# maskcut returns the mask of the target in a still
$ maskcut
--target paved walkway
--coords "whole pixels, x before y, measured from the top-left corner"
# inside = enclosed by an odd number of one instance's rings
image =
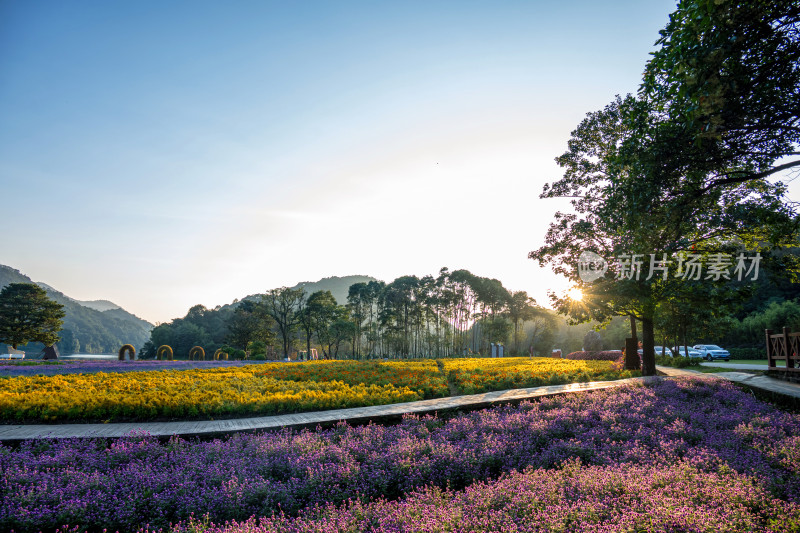
[[[743,384],[749,387],[763,391],[778,394],[796,399],[800,399],[800,384],[786,381],[762,375],[757,375],[741,372],[718,372],[711,374],[707,374],[697,371],[657,366],[658,370],[671,377],[680,376],[704,376],[721,378],[730,381]],[[756,366],[754,365],[740,365],[743,366]]]
[[[395,404],[284,415],[223,420],[104,424],[9,425],[0,425],[0,441],[8,443],[40,438],[108,438],[121,437],[136,432],[146,432],[151,435],[165,438],[175,435],[183,437],[217,437],[236,432],[251,432],[278,429],[285,427],[299,428],[331,425],[343,420],[353,423],[399,420],[406,413],[427,414],[446,411],[477,409],[500,404],[566,393],[597,390],[618,387],[626,384],[656,379],[657,378],[631,378],[613,381],[568,384],[492,392]],[[657,366],[658,370],[669,377],[686,376],[703,376],[710,379],[721,378],[766,391],[800,399],[800,384],[785,382],[777,379],[738,372],[726,372],[706,374],[696,371]]]

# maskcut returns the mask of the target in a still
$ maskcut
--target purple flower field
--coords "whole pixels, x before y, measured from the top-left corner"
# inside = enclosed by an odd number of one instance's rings
[[[435,487],[423,488],[396,502],[383,500],[367,503],[352,501],[340,506],[331,505],[304,511],[298,519],[281,515],[214,526],[204,521],[192,519],[174,529],[174,533],[260,533],[277,532],[284,533],[360,531],[395,533],[404,532],[550,532],[554,531],[597,532],[688,531],[725,532],[796,531],[800,525],[800,514],[797,506],[775,498],[744,475],[707,473],[686,462],[668,466],[618,465],[604,467],[583,465],[577,460],[571,460],[555,470],[535,469],[503,475],[499,481],[478,482],[462,491],[442,490]]]
[[[125,361],[111,360],[84,361],[78,360],[71,361],[65,360],[56,363],[42,364],[21,364],[14,362],[0,362],[0,376],[11,377],[41,375],[47,376],[65,374],[138,371],[208,369],[230,367],[237,367],[256,364],[268,364],[272,362],[252,361],[198,361],[180,360],[168,361],[146,360]]]
[[[709,378],[660,379],[616,389],[566,395],[463,414],[447,419],[407,417],[398,426],[339,426],[326,430],[244,435],[206,442],[173,439],[165,444],[144,435],[106,442],[73,440],[26,443],[16,448],[0,447],[0,531],[134,530],[219,531],[548,531],[798,531],[800,523],[800,415],[783,412],[726,382]],[[208,514],[209,525],[196,521]]]

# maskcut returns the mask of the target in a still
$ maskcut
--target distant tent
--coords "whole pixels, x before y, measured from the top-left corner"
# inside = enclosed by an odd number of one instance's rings
[[[53,346],[45,347],[42,353],[42,359],[47,360],[59,359],[59,352],[56,345],[51,345]]]
[[[7,353],[13,355],[25,355],[25,352],[21,350],[15,349],[13,347],[9,346],[7,349]]]

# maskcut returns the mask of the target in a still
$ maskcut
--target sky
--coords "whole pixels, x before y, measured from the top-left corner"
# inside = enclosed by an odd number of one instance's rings
[[[293,2],[0,0],[0,204],[5,214],[0,235],[0,261],[79,300],[108,299],[154,324],[181,317],[196,303],[212,308],[251,294],[330,276],[369,275],[388,282],[402,275],[436,275],[443,266],[501,280],[509,290],[524,290],[545,306],[548,290],[566,291],[568,283],[526,257],[541,245],[555,211],[570,209],[565,199],[539,199],[543,186],[562,177],[554,158],[566,150],[568,138],[583,117],[638,87],[646,60],[676,4],[674,0],[544,1],[357,1]]]

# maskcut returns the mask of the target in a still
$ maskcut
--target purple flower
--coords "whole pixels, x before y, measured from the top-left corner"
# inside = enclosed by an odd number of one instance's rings
[[[800,415],[783,412],[722,380],[682,378],[554,397],[441,418],[408,416],[395,426],[341,424],[326,430],[241,434],[210,441],[172,439],[164,443],[143,434],[115,440],[30,441],[16,447],[0,447],[0,530],[52,531],[64,526],[129,531],[148,525],[152,531],[180,522],[178,531],[191,530],[190,516],[207,517],[212,531],[335,531],[357,524],[356,530],[396,531],[485,530],[648,531],[788,531],[796,528],[800,495]],[[225,521],[239,521],[225,530]]]

